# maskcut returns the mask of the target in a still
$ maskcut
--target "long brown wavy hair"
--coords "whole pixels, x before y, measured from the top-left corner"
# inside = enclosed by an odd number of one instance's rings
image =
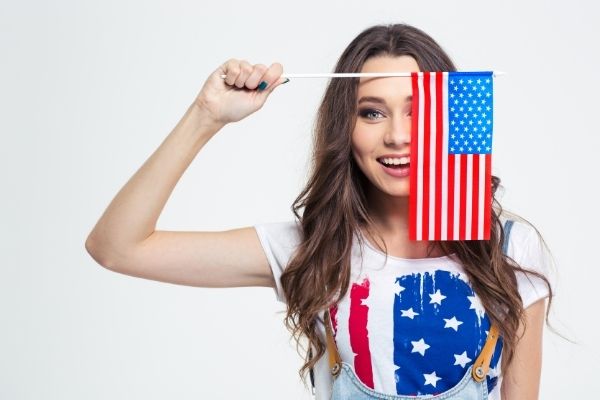
[[[284,322],[296,340],[297,349],[303,335],[315,351],[305,351],[305,362],[299,370],[300,377],[305,382],[306,373],[325,352],[326,346],[319,338],[317,331],[318,314],[341,299],[347,291],[350,283],[352,241],[355,234],[362,226],[370,235],[377,232],[368,212],[366,192],[369,182],[352,157],[351,148],[351,136],[356,120],[356,100],[359,78],[330,79],[318,110],[313,133],[313,150],[308,183],[292,204],[292,210],[301,224],[302,240],[281,277],[281,285],[286,296],[287,309]],[[549,300],[545,318],[547,323],[553,293],[548,279],[539,273],[525,269],[503,254],[504,231],[499,216],[503,211],[495,196],[501,179],[492,176],[492,226],[490,240],[452,241],[432,241],[429,245],[429,255],[437,246],[447,255],[455,253],[492,322],[496,323],[502,336],[502,371],[511,362],[517,341],[519,323],[525,324],[523,304],[519,294],[515,272],[520,271],[537,276],[543,280],[549,289]],[[456,71],[455,65],[444,51],[429,35],[414,27],[404,24],[373,26],[361,32],[347,47],[337,61],[335,72],[360,72],[364,63],[372,56],[413,56],[421,71]],[[384,244],[386,255],[388,250],[382,237],[378,234]]]

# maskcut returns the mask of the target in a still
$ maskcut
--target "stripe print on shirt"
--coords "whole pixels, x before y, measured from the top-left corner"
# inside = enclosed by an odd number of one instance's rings
[[[376,274],[351,284],[348,294],[337,304],[330,308],[335,340],[342,360],[353,366],[355,373],[364,384],[374,390],[389,394],[406,395],[438,394],[456,385],[481,351],[488,333],[490,322],[480,301],[463,274],[443,270],[433,271],[396,276]],[[496,385],[499,371],[498,364],[502,348],[502,338],[499,338],[490,366],[487,378],[488,392],[492,391]]]

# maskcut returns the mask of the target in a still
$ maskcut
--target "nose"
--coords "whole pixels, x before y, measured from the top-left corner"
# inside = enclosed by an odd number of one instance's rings
[[[401,115],[399,116],[394,116],[390,119],[391,123],[386,132],[384,137],[384,141],[386,145],[395,145],[399,146],[405,144],[410,144],[411,136],[411,118],[408,116]]]

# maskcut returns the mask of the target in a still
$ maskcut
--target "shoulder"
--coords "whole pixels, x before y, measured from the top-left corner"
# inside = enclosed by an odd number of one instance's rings
[[[271,269],[276,283],[275,292],[277,300],[285,302],[285,297],[280,280],[282,274],[301,241],[302,235],[302,228],[300,224],[297,220],[288,220],[283,221],[256,223],[254,227]]]
[[[507,236],[508,238],[506,245],[507,255],[519,263],[526,260],[528,256],[536,255],[541,256],[549,256],[549,250],[544,241],[542,235],[536,227],[525,219],[514,214],[506,213],[502,213],[499,217],[504,229],[505,241]]]
[[[534,225],[522,218],[512,214],[507,214],[499,216],[505,230],[505,236],[508,232],[508,240],[506,244],[506,254],[522,268],[529,271],[533,271],[542,275],[548,280],[551,288],[555,289],[557,276],[555,263],[550,251],[543,238],[542,235]],[[546,283],[537,276],[517,271],[516,275],[524,307],[525,308],[540,298],[546,297],[549,293]]]
[[[258,223],[254,225],[254,227],[263,245],[268,244],[268,242],[276,242],[279,246],[290,247],[295,247],[301,240],[301,226],[298,220],[292,219],[290,220]]]

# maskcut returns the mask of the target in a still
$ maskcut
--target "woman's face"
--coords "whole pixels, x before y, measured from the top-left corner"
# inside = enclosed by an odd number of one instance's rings
[[[390,196],[409,196],[409,173],[412,97],[411,77],[362,77],[359,82],[357,100],[357,119],[352,135],[352,148],[353,156],[362,171],[376,189]],[[385,55],[368,59],[364,64],[361,72],[408,72],[419,71],[419,67],[412,56],[402,56],[394,57]],[[384,166],[383,161],[396,165]]]

